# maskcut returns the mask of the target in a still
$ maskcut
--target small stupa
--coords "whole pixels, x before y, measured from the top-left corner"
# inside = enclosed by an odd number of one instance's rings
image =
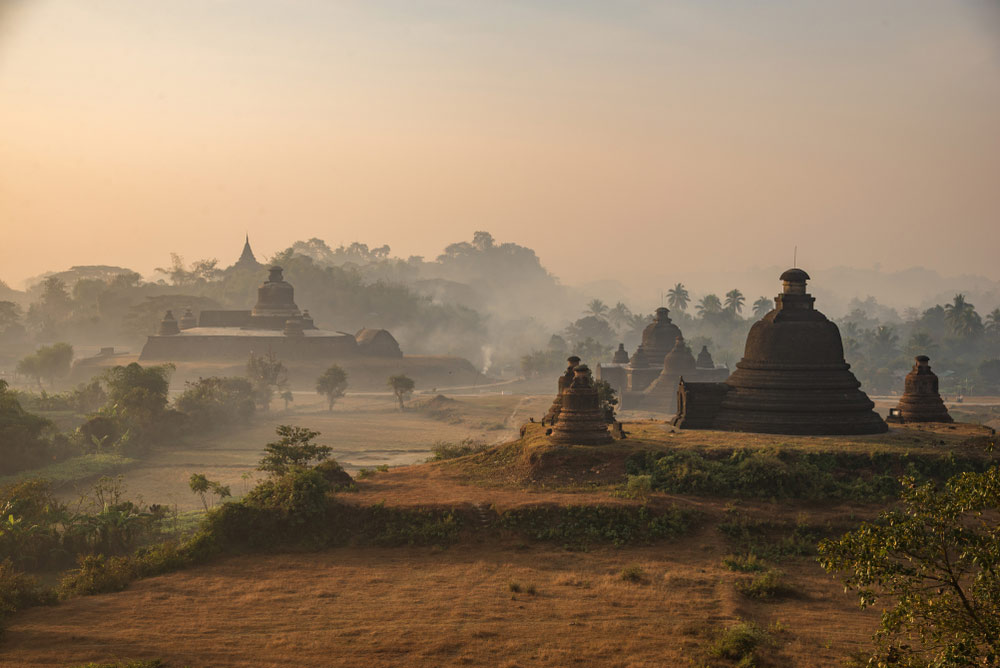
[[[776,307],[752,326],[747,338],[744,356],[726,382],[728,388],[715,421],[715,428],[733,431],[809,435],[868,434],[887,432],[888,426],[873,410],[874,404],[863,391],[844,358],[842,340],[837,326],[814,308],[814,298],[806,292],[807,272],[794,268],[782,273],[783,292],[776,297]]]
[[[179,329],[184,330],[197,327],[198,323],[197,319],[190,308],[186,308],[179,321]]]
[[[563,393],[573,380],[575,367],[579,365],[581,361],[579,357],[574,355],[567,358],[568,365],[566,371],[558,378],[558,385],[557,394],[552,404],[543,419],[543,422],[551,425],[556,423],[559,417],[562,404]]]
[[[613,358],[612,363],[617,364],[627,364],[629,361],[629,356],[625,348],[624,343],[619,343],[618,349],[615,352]]]
[[[696,361],[690,349],[686,344],[682,336],[678,336],[671,352],[665,357],[662,369],[659,375],[644,392],[644,397],[640,406],[670,413],[676,411],[678,385],[682,377],[692,375],[696,370]]]
[[[698,355],[696,361],[696,367],[700,369],[714,369],[715,367],[714,361],[706,345],[703,345],[702,349]]]
[[[283,279],[283,269],[279,266],[271,266],[268,278],[258,289],[258,300],[252,310],[250,319],[252,327],[266,327],[276,329],[284,328],[285,321],[291,319],[301,319],[302,314],[294,300],[294,289],[292,285]]]
[[[573,369],[573,378],[566,388],[560,394],[560,411],[549,438],[552,442],[560,443],[592,445],[610,443],[614,439],[609,431],[606,416],[601,409],[599,396],[593,381],[589,367],[578,363]]]
[[[904,393],[895,409],[891,410],[886,422],[901,423],[924,422],[940,422],[949,423],[953,421],[939,393],[939,380],[929,366],[929,357],[922,355],[916,357],[914,367],[905,378]]]
[[[180,330],[178,323],[171,310],[168,310],[161,321],[158,332],[159,336],[170,336],[179,334]]]

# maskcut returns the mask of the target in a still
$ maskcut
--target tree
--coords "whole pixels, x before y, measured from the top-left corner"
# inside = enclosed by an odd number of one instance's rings
[[[174,401],[176,409],[187,415],[193,425],[200,429],[206,429],[235,424],[245,424],[253,416],[255,409],[255,392],[249,379],[238,377],[209,377],[186,383],[186,389]]]
[[[63,377],[68,375],[73,357],[73,347],[67,343],[61,342],[48,346],[43,346],[34,353],[19,361],[16,368],[17,372],[34,378],[41,389],[41,381],[44,377],[51,387],[57,377]]]
[[[699,315],[703,317],[722,313],[723,310],[722,303],[718,296],[714,294],[709,294],[701,299],[696,306],[696,309]]]
[[[911,335],[906,345],[906,350],[907,354],[914,357],[921,354],[929,356],[939,348],[931,336],[926,332],[918,331],[914,331]]]
[[[944,306],[946,320],[954,333],[964,338],[973,336],[983,331],[983,325],[980,317],[971,303],[967,302],[964,294],[954,295],[953,302]]]
[[[733,289],[726,293],[725,298],[725,309],[734,314],[740,314],[745,303],[745,298],[742,292],[738,289]]]
[[[1000,468],[995,466],[982,473],[964,473],[952,478],[940,490],[932,483],[917,485],[913,478],[903,478],[902,509],[883,512],[875,523],[866,523],[837,540],[824,540],[819,547],[822,564],[828,571],[842,572],[846,587],[857,591],[862,608],[880,604],[883,610],[869,666],[880,668],[891,666],[932,666],[939,668],[1000,665],[1000,528],[995,519],[1000,509]]]
[[[632,314],[629,308],[622,302],[618,302],[607,314],[608,319],[615,328],[620,330],[625,324],[627,324]]]
[[[113,417],[120,426],[119,433],[123,434],[122,441],[135,439],[141,442],[150,439],[154,440],[164,435],[161,424],[168,402],[169,376],[173,369],[173,365],[150,366],[144,367],[134,362],[126,366],[117,366],[105,372],[104,378],[107,389],[108,402],[102,412]]]
[[[1000,340],[1000,308],[996,308],[986,316],[986,320],[985,331],[991,338]]]
[[[229,486],[223,485],[219,482],[209,480],[204,474],[191,474],[189,481],[189,486],[193,493],[198,494],[203,504],[204,508],[207,512],[209,508],[207,497],[209,493],[215,496],[220,500],[231,496],[231,491]]]
[[[415,382],[404,374],[390,376],[387,383],[391,388],[399,405],[400,411],[404,410],[404,401],[410,397],[415,387]]]
[[[668,306],[673,309],[685,312],[690,300],[689,292],[682,283],[677,283],[674,287],[669,290],[667,294],[668,298]]]
[[[587,307],[584,312],[585,315],[603,318],[608,312],[609,308],[601,299],[594,299],[587,303]]]
[[[266,355],[258,355],[251,351],[247,366],[247,376],[252,384],[258,405],[265,411],[269,410],[270,404],[276,389],[283,391],[287,388],[287,369],[270,349]]]
[[[328,402],[328,410],[332,411],[335,401],[344,396],[347,385],[347,381],[348,377],[346,371],[338,365],[332,365],[317,379],[316,388],[317,393],[325,397]]]
[[[0,378],[0,475],[7,475],[23,469],[37,466],[47,459],[49,444],[42,434],[52,425],[48,420],[25,411],[20,404],[15,394],[9,391],[7,382]]]
[[[758,319],[762,318],[774,308],[774,299],[762,296],[753,303],[753,314]]]
[[[274,476],[281,476],[291,471],[304,469],[316,463],[329,459],[332,449],[327,446],[317,445],[311,441],[321,433],[304,428],[286,425],[281,425],[276,428],[276,432],[280,439],[265,446],[265,455],[260,461],[258,469],[269,473]]]

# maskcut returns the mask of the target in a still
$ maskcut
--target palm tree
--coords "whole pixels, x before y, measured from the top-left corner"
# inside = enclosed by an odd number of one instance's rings
[[[745,298],[742,292],[738,289],[733,289],[726,293],[725,304],[725,309],[735,314],[740,314],[745,303]]]
[[[928,355],[934,352],[938,347],[931,336],[927,333],[918,331],[911,334],[906,347],[906,351],[908,355],[915,356],[922,354]]]
[[[771,311],[774,307],[774,302],[772,298],[762,296],[756,300],[753,305],[753,312],[755,317],[759,319]]]
[[[686,311],[687,306],[690,301],[690,297],[688,291],[682,283],[677,283],[673,288],[669,290],[667,294],[668,298],[668,306],[673,309],[681,311]]]
[[[721,313],[723,309],[721,301],[717,295],[709,294],[701,299],[696,306],[698,314],[703,317],[710,315]]]
[[[587,305],[587,309],[583,312],[587,315],[590,315],[598,317],[604,317],[609,310],[607,305],[601,299],[592,299]]]
[[[880,325],[872,334],[870,343],[872,351],[872,357],[878,360],[883,361],[896,355],[898,351],[897,346],[899,338],[893,327],[889,326]]]
[[[981,318],[972,304],[967,301],[962,293],[955,295],[952,303],[944,306],[946,319],[955,333],[962,337],[969,337],[982,331],[983,327]]]
[[[986,316],[986,323],[985,330],[991,337],[1000,339],[1000,308],[996,308]]]
[[[632,315],[630,309],[622,302],[618,302],[608,313],[608,319],[616,329],[621,329],[622,326],[628,322],[631,315]]]

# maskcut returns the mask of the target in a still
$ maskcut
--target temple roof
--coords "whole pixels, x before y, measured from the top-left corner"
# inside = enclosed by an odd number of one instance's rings
[[[249,238],[247,234],[245,241],[245,243],[240,257],[234,265],[234,266],[241,267],[245,266],[257,268],[261,264],[257,261],[249,243]]]

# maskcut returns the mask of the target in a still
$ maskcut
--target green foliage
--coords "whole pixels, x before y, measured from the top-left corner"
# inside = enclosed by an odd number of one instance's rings
[[[284,392],[288,384],[287,369],[277,357],[273,351],[269,350],[265,355],[258,355],[251,350],[247,365],[247,376],[251,383],[258,406],[265,411],[269,410],[270,404],[275,391]]]
[[[107,387],[108,403],[101,412],[119,422],[120,446],[123,450],[132,450],[160,441],[172,434],[170,419],[166,410],[168,402],[169,378],[173,365],[148,366],[144,368],[136,362],[125,366],[116,366],[105,373],[104,380]]]
[[[50,421],[24,410],[15,395],[9,391],[6,381],[0,379],[0,475],[4,475],[28,468],[34,468],[50,458],[51,443],[43,436],[50,425]]]
[[[245,498],[245,504],[259,508],[278,511],[289,526],[303,524],[325,514],[327,507],[326,493],[333,487],[322,473],[314,469],[303,469],[298,467],[264,481],[254,488]]]
[[[821,537],[818,528],[810,525],[801,520],[794,523],[755,518],[737,511],[730,511],[726,520],[718,525],[717,529],[727,537],[737,550],[738,554],[748,559],[762,558],[772,561],[778,561],[788,557],[816,555],[816,546]]]
[[[209,494],[214,496],[221,500],[231,496],[231,491],[229,486],[222,485],[220,482],[208,480],[205,475],[196,473],[191,475],[189,482],[189,486],[192,492],[198,494],[206,511],[209,509],[207,498]]]
[[[606,542],[621,545],[636,542],[648,542],[657,539],[678,537],[688,531],[693,524],[694,512],[672,507],[659,513],[644,505],[598,506],[570,505],[566,506],[536,506],[506,510],[499,517],[499,524],[503,528],[522,532],[537,540],[555,541],[575,545]]]
[[[321,433],[304,428],[286,425],[281,425],[276,428],[277,435],[281,437],[277,442],[268,443],[265,447],[265,455],[259,463],[258,469],[276,476],[281,476],[294,469],[300,469],[315,463],[328,459],[332,451],[331,447],[314,444],[312,440]]]
[[[92,662],[75,667],[78,668],[166,668],[166,664],[158,659],[152,660],[132,660],[118,661],[106,663],[96,663]]]
[[[186,415],[189,422],[186,428],[200,431],[204,431],[225,426],[246,424],[255,412],[254,389],[250,381],[245,378],[233,377],[210,377],[202,378],[195,382],[187,382],[185,391],[175,399],[174,404],[177,410]]]
[[[415,382],[410,378],[402,374],[391,376],[386,383],[392,390],[395,397],[398,402],[400,410],[404,410],[404,403],[413,393],[415,386]]]
[[[884,610],[869,665],[878,666],[925,664],[939,668],[977,665],[1000,666],[1000,525],[996,522],[1000,506],[1000,467],[995,466],[982,473],[965,473],[952,477],[945,485],[919,484],[912,478],[903,479],[902,507],[882,513],[876,522],[866,523],[837,540],[826,540],[820,545],[821,563],[827,570],[843,572],[846,586],[857,591],[862,608],[879,604]]]
[[[619,579],[626,582],[637,583],[642,582],[646,576],[644,569],[638,565],[631,565],[622,569],[619,574]]]
[[[453,459],[485,451],[491,447],[484,441],[469,438],[462,440],[459,444],[442,441],[435,442],[431,448],[432,456],[428,461],[439,461]]]
[[[652,475],[627,475],[625,494],[631,498],[646,499],[652,491]]]
[[[822,501],[834,499],[870,503],[896,498],[900,490],[898,478],[905,473],[921,479],[938,480],[961,471],[981,471],[989,466],[989,459],[957,456],[949,452],[937,454],[830,452],[801,452],[788,449],[745,449],[728,452],[701,453],[692,451],[647,452],[634,454],[625,464],[629,475],[651,475],[652,489],[672,493],[751,498],[796,498]]]
[[[34,353],[20,360],[16,366],[17,373],[35,378],[41,389],[41,379],[47,380],[50,386],[54,383],[55,379],[63,377],[69,374],[71,363],[73,359],[73,347],[65,341],[48,346],[43,346]]]
[[[730,627],[721,632],[709,648],[709,652],[712,656],[736,662],[740,668],[752,668],[758,665],[759,657],[759,650],[774,645],[774,640],[767,630],[752,622],[744,621]]]
[[[728,555],[723,558],[723,565],[732,571],[747,573],[767,571],[767,567],[765,563],[753,553],[742,555]]]
[[[317,380],[316,387],[316,392],[327,398],[328,404],[328,408],[331,412],[336,400],[344,396],[348,383],[348,376],[346,371],[338,365],[333,365],[326,370]]]
[[[772,600],[789,595],[794,592],[787,586],[783,579],[783,573],[778,570],[769,569],[748,578],[739,579],[735,584],[737,591],[749,598],[761,600]]]

